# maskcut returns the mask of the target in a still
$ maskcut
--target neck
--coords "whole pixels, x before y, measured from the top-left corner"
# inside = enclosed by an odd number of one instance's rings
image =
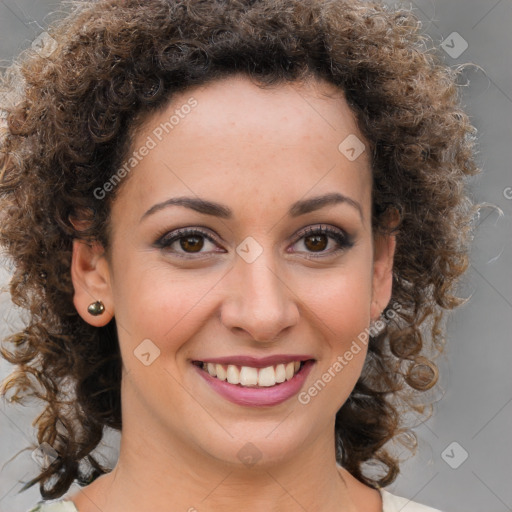
[[[307,447],[294,457],[276,463],[256,464],[252,466],[228,464],[197,453],[185,455],[183,449],[157,441],[158,437],[147,432],[137,436],[123,429],[120,454],[117,464],[111,473],[104,475],[82,491],[82,495],[74,500],[80,512],[133,512],[143,510],[181,510],[191,512],[216,511],[231,512],[249,509],[253,512],[295,512],[299,510],[314,510],[320,512],[355,512],[354,495],[346,479],[342,478],[334,457],[334,449],[327,458],[327,446],[314,445]]]

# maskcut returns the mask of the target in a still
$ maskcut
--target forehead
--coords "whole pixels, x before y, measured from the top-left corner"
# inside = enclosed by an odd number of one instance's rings
[[[230,198],[233,205],[266,199],[291,203],[308,194],[316,195],[337,189],[363,203],[370,201],[371,173],[367,152],[363,150],[367,146],[341,90],[328,83],[314,80],[304,83],[289,83],[261,88],[244,76],[234,76],[189,89],[174,96],[164,108],[149,117],[136,133],[131,151],[150,147],[134,168],[122,194],[130,200],[131,204],[149,208],[152,202],[166,199],[171,195],[195,195],[216,200]]]

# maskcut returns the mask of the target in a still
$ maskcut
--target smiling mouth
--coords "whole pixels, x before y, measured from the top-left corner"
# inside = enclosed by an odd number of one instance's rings
[[[192,362],[212,377],[230,384],[242,387],[269,387],[276,386],[292,379],[296,374],[300,372],[304,365],[308,361],[295,361],[287,363],[282,363],[262,368],[249,367],[230,364],[226,365],[214,363],[209,363],[201,361]]]

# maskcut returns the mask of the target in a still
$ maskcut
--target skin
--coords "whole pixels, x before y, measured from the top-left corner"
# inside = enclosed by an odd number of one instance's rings
[[[294,397],[273,407],[236,406],[209,388],[190,361],[233,355],[310,354],[316,361],[302,389],[307,390],[379,315],[390,300],[395,238],[373,235],[371,227],[371,170],[366,151],[352,162],[337,147],[351,133],[364,141],[342,92],[329,84],[314,80],[262,89],[241,75],[193,88],[175,96],[166,108],[150,117],[136,135],[132,150],[142,147],[150,134],[193,96],[199,103],[143,158],[122,185],[111,211],[112,237],[110,251],[75,240],[72,265],[75,306],[83,319],[96,327],[107,324],[115,314],[123,363],[122,396],[123,427],[119,460],[113,471],[71,496],[80,512],[133,512],[142,510],[213,511],[293,511],[300,510],[381,512],[381,494],[361,483],[336,464],[334,448],[334,416],[350,394],[363,368],[366,346],[305,406]],[[144,213],[156,204],[178,196],[198,197],[224,204],[233,211],[232,219],[222,219],[181,206],[167,206],[140,220]],[[165,249],[154,247],[159,235],[181,228],[201,226],[216,241],[194,240],[199,253],[177,241]],[[333,192],[341,193],[360,206],[339,202],[294,218],[287,214],[293,202]],[[300,231],[324,225],[349,233],[354,244],[335,253],[338,242],[322,234],[318,249]],[[254,262],[248,263],[235,252],[238,245],[250,235],[264,251]],[[161,354],[147,367],[133,353],[147,338],[159,349]],[[246,466],[236,455],[250,441],[261,457],[256,465]],[[86,309],[93,300],[102,300],[107,311],[93,318]]]

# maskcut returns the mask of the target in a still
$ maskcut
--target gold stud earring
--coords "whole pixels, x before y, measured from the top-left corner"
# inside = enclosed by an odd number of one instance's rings
[[[104,304],[100,301],[96,301],[88,306],[88,311],[90,315],[96,316],[101,315],[105,310]]]

